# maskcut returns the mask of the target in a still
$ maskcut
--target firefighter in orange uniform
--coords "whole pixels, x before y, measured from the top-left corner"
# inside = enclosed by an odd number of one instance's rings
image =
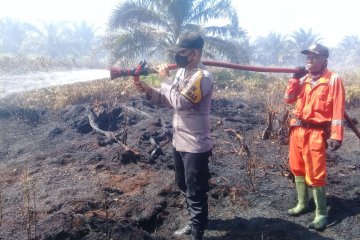
[[[289,160],[290,168],[295,177],[295,183],[297,192],[298,202],[296,206],[288,210],[288,213],[293,216],[297,216],[308,211],[308,187],[311,187],[316,207],[314,220],[309,224],[309,228],[317,230],[322,230],[326,227],[327,221],[326,196],[326,150],[328,146],[331,151],[336,151],[342,144],[344,129],[344,112],[345,92],[341,78],[335,73],[327,70],[327,60],[329,56],[329,52],[328,48],[320,44],[314,44],[307,49],[300,52],[307,56],[307,65],[300,73],[296,73],[290,80],[285,93],[284,100],[287,103],[295,103],[295,108],[293,112],[294,117],[291,121],[289,152]]]

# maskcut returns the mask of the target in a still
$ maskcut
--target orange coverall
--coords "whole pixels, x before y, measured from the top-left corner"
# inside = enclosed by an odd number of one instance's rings
[[[295,176],[304,176],[308,185],[315,187],[326,186],[326,139],[329,138],[342,141],[344,130],[344,114],[345,92],[341,78],[336,74],[326,69],[322,75],[317,81],[313,82],[308,75],[300,79],[290,79],[284,97],[286,103],[295,103],[295,107],[293,114],[295,118],[291,120],[290,124],[291,128],[290,133],[289,160],[290,168]]]

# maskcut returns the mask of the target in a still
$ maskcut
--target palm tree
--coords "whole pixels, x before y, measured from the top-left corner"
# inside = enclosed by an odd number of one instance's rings
[[[82,23],[72,23],[73,27],[73,38],[76,39],[76,48],[80,56],[87,56],[91,55],[92,51],[93,51],[95,46],[99,45],[99,38],[96,34],[97,29],[90,25],[89,25],[84,21],[80,22]]]
[[[290,41],[293,43],[290,47],[289,52],[294,56],[295,56],[293,63],[294,64],[296,65],[303,64],[304,60],[303,58],[304,57],[299,54],[302,50],[310,48],[309,47],[309,46],[315,43],[321,43],[322,39],[318,34],[313,33],[311,28],[307,31],[302,28],[301,28],[297,31],[296,31],[292,33]]]
[[[104,41],[103,36],[97,35],[99,29],[87,24],[87,23],[83,21],[80,23],[72,23],[73,35],[75,49],[74,50],[74,54],[76,57],[76,59],[74,58],[73,62],[81,63],[87,65],[91,67],[95,66],[98,67],[108,61],[108,53],[104,45]]]
[[[16,54],[22,53],[26,50],[24,45],[26,40],[31,32],[35,32],[36,28],[32,25],[27,23],[24,23],[18,20],[10,18],[4,18],[0,20],[0,51],[5,53]]]
[[[292,35],[291,34],[292,42],[293,42],[295,47],[297,47],[299,51],[306,49],[311,45],[315,43],[321,43],[322,39],[318,34],[315,34],[313,33],[311,28],[307,31],[302,28],[301,27],[298,31],[294,31]]]
[[[271,32],[265,37],[259,37],[256,39],[252,48],[252,61],[258,64],[265,65],[274,65],[278,66],[285,65],[289,59],[288,50],[289,41],[288,41],[286,36],[280,34],[275,32]]]
[[[238,21],[237,15],[229,0],[127,0],[116,6],[109,20],[109,28],[110,32],[109,43],[109,47],[112,51],[112,56],[116,59],[127,63],[138,58],[151,57],[150,58],[171,60],[171,56],[166,50],[173,45],[180,34],[189,31],[201,31],[207,44],[204,49],[204,56],[208,57],[225,56],[229,61],[247,63],[248,61],[248,40],[245,31],[240,28]]]
[[[351,35],[349,36],[345,36],[339,44],[337,48],[333,49],[333,50],[330,54],[331,58],[331,62],[338,67],[350,69],[351,68],[358,68],[360,64],[360,40],[359,36],[355,35]]]
[[[36,52],[44,55],[54,59],[63,59],[69,56],[75,56],[74,52],[76,51],[76,41],[78,40],[73,37],[73,32],[68,23],[64,22],[46,23],[44,22],[42,28],[38,30],[37,35],[33,38],[37,40],[36,45],[34,48]]]
[[[359,36],[355,35],[351,35],[349,36],[345,36],[340,43],[340,48],[343,48],[345,50],[353,49],[359,47],[360,45],[360,40]]]

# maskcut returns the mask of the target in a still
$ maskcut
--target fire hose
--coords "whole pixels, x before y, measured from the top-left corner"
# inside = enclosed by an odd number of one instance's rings
[[[203,64],[207,66],[211,66],[227,68],[231,69],[251,71],[260,72],[264,72],[285,73],[298,73],[301,71],[297,68],[284,68],[264,67],[254,66],[237,64],[217,61],[202,61]],[[136,69],[127,69],[125,70],[114,67],[110,69],[110,74],[112,80],[119,77],[134,76],[147,75],[152,73],[156,73],[157,69],[145,67],[146,61],[144,60],[139,63],[139,65]],[[169,70],[174,70],[179,67],[175,64],[169,64],[168,66]],[[139,70],[138,68],[139,66],[143,67]]]
[[[284,73],[298,73],[302,71],[297,68],[285,68],[265,67],[245,65],[224,62],[216,61],[205,61],[205,59],[202,63],[207,66],[221,67],[226,68],[240,70],[260,72]],[[146,67],[147,62],[143,59],[135,69],[127,69],[125,70],[114,67],[110,69],[110,78],[113,79],[121,77],[132,76],[134,77],[134,81],[139,81],[139,76],[144,75],[148,75],[153,73],[157,73],[157,69],[153,68]],[[349,126],[353,131],[360,140],[360,133],[355,124],[349,116],[345,110],[344,117]],[[174,70],[179,67],[175,64],[168,64],[169,70]]]

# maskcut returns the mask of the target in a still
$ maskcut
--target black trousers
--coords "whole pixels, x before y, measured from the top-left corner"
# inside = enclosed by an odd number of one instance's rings
[[[209,162],[209,158],[212,154],[211,150],[203,153],[197,153],[179,152],[174,149],[174,156],[175,174],[176,182],[181,191],[185,194],[187,206],[190,217],[190,223],[193,230],[193,234],[203,234],[208,221],[208,202],[207,193],[209,190],[209,183],[208,181],[210,177],[208,164]]]

